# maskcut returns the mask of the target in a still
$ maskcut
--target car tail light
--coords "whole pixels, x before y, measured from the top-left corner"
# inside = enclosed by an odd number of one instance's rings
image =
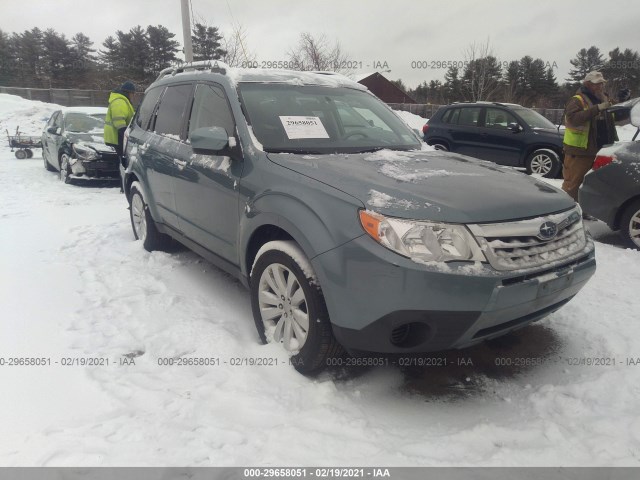
[[[596,170],[613,162],[613,161],[615,157],[612,155],[597,155],[592,167],[593,170]]]
[[[429,126],[430,125],[426,124],[422,127],[422,130],[423,134],[426,134],[429,128]]]

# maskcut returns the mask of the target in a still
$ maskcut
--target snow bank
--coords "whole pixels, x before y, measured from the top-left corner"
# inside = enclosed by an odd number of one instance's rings
[[[18,96],[0,93],[0,133],[5,136],[7,129],[10,135],[15,135],[18,126],[21,133],[27,135],[40,135],[51,115],[54,111],[64,108],[59,105],[24,99]]]
[[[294,372],[282,348],[259,345],[247,292],[238,282],[194,254],[183,249],[148,253],[133,238],[126,202],[117,188],[62,184],[54,173],[45,172],[38,151],[32,160],[16,160],[6,147],[0,149],[0,317],[0,358],[50,358],[50,366],[0,366],[0,461],[3,466],[262,466],[279,465],[304,466],[640,466],[640,323],[637,318],[640,252],[621,248],[610,231],[596,236],[598,269],[593,279],[571,302],[544,320],[494,342],[459,351],[422,355],[417,360],[366,368],[336,368],[311,379]],[[31,105],[12,110],[13,120],[21,125],[47,116],[49,107]],[[108,359],[109,365],[82,366],[80,359]],[[370,191],[373,203],[394,200]],[[2,101],[3,122],[10,102]],[[254,359],[266,359],[270,364],[257,365]]]

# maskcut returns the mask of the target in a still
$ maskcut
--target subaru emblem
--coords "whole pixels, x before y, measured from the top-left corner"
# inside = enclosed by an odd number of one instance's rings
[[[543,240],[549,240],[555,237],[557,233],[557,226],[554,222],[548,221],[540,225],[539,233],[538,237]]]

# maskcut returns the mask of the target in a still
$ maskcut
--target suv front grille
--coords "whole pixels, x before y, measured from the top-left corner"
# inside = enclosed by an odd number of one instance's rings
[[[582,252],[586,245],[586,238],[580,212],[577,208],[566,212],[515,222],[469,225],[492,267],[500,271],[508,271],[540,267],[555,262],[564,260]]]

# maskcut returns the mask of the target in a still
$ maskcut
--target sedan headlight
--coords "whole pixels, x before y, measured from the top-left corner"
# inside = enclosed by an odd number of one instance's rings
[[[375,240],[387,248],[397,253],[417,261],[428,262],[469,261],[487,261],[484,255],[473,236],[464,225],[450,224],[416,220],[409,220],[387,217],[375,212],[367,210],[360,210],[360,221],[365,231]]]
[[[77,158],[84,161],[89,161],[94,160],[99,158],[98,153],[94,149],[86,147],[76,144],[74,144],[72,148],[76,154]]]

